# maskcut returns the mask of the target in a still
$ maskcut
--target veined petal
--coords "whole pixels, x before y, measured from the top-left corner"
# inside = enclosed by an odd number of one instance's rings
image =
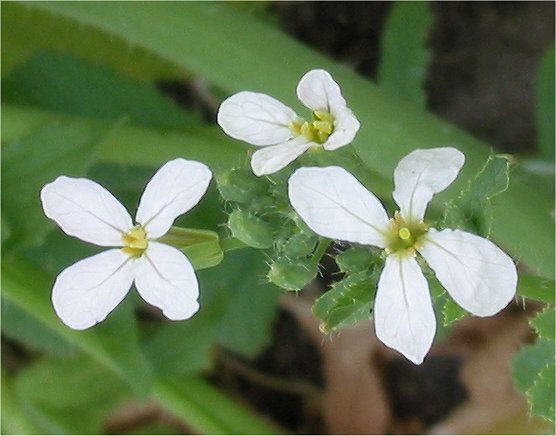
[[[58,276],[55,282],[52,293],[52,300],[55,311],[64,323],[73,329],[82,330],[90,327],[104,320],[109,313],[120,303],[130,289],[133,279],[133,260],[119,249],[112,249],[84,259],[63,270]]]
[[[142,298],[150,304],[160,308],[165,316],[172,320],[182,320],[190,318],[200,308],[197,300],[199,293],[198,282],[192,265],[185,255],[175,248],[168,245],[150,241],[147,251],[135,262],[135,285]]]
[[[100,246],[123,246],[122,235],[132,227],[132,220],[126,209],[112,194],[99,184],[88,179],[60,176],[54,181],[46,185],[42,188],[40,196],[44,211],[47,217],[55,221],[66,234]]]
[[[217,121],[226,134],[234,138],[259,146],[264,146],[282,143],[293,137],[293,133],[290,129],[290,124],[299,118],[293,110],[274,98],[264,94],[245,91],[233,95],[224,101],[220,106],[217,117]]]
[[[335,150],[352,142],[356,134],[360,127],[360,123],[349,108],[345,107],[333,114],[334,118],[334,128],[333,132],[323,145],[326,150],[331,151]]]
[[[449,147],[444,148],[422,149],[415,150],[400,160],[394,172],[394,179],[395,189],[393,193],[393,198],[399,206],[402,217],[406,220],[422,221],[427,206],[434,194],[444,190],[454,181],[465,161],[465,156],[459,150]]]
[[[430,229],[427,235],[427,239],[419,251],[434,271],[439,281],[458,304],[466,310],[478,316],[490,316],[502,310],[511,300],[515,295],[517,283],[517,272],[515,264],[509,256],[489,240],[463,231],[446,229],[441,231]]]
[[[374,306],[375,330],[378,338],[386,345],[400,352],[415,364],[420,364],[431,347],[436,329],[436,322],[429,293],[428,284],[415,258],[399,253],[389,255],[386,259],[385,265],[379,280]]]
[[[136,217],[136,221],[142,225],[146,231],[149,239],[157,238],[165,234],[178,216],[188,211],[197,204],[205,193],[211,180],[212,174],[207,166],[199,162],[179,158],[168,162],[160,168],[148,183],[141,198]]]
[[[256,151],[253,155],[251,160],[251,164],[254,174],[258,176],[269,174],[279,171],[285,167],[303,153],[314,144],[310,142],[302,136],[296,138],[281,144],[265,147]]]
[[[327,71],[320,69],[316,69],[310,71],[303,76],[300,81],[297,88],[297,95],[300,101],[307,107],[314,111],[325,111],[332,113],[346,106],[346,102],[341,93],[339,85],[334,81],[332,77]]]
[[[384,235],[388,228],[388,217],[380,201],[359,182],[356,178],[341,167],[332,166],[323,168],[311,167],[300,168],[289,178],[289,196],[292,206],[309,227],[319,235],[333,239],[337,239],[364,244],[368,244],[384,248],[386,243]]]

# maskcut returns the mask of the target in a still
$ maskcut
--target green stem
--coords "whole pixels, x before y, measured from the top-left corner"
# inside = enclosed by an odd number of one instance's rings
[[[321,258],[322,258],[331,242],[330,240],[326,239],[320,239],[318,243],[316,248],[313,254],[313,259],[318,263],[320,263]]]

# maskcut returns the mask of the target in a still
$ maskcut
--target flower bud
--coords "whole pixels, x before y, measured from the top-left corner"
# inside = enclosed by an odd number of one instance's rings
[[[224,200],[242,203],[252,203],[254,199],[267,193],[267,186],[262,179],[255,177],[250,171],[242,169],[231,169],[217,175],[216,179],[219,191]]]
[[[318,270],[318,265],[310,260],[298,260],[292,261],[284,258],[280,258],[273,262],[268,273],[267,277],[269,281],[278,286],[287,290],[299,290],[304,287],[316,277]]]
[[[314,251],[316,243],[318,242],[318,237],[312,233],[311,235],[304,233],[296,233],[284,242],[281,250],[284,255],[289,258],[302,258],[310,255]]]
[[[249,246],[260,249],[270,248],[273,244],[273,234],[272,227],[266,222],[251,213],[250,212],[238,209],[231,213],[228,220],[228,225],[232,233],[232,236],[240,240]]]
[[[352,274],[368,269],[373,263],[373,256],[367,247],[354,246],[349,248],[335,257],[335,261],[342,272]]]

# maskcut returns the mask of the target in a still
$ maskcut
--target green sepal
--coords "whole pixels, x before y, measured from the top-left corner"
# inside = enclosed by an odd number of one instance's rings
[[[300,290],[315,278],[318,272],[318,264],[311,259],[305,260],[292,260],[285,258],[280,258],[272,262],[267,277],[270,282],[284,289],[294,291]]]
[[[217,233],[213,231],[201,229],[193,229],[176,227],[172,227],[165,235],[158,239],[158,241],[175,247],[184,253],[191,262],[196,270],[213,267],[219,264],[222,260],[224,256],[220,243],[220,239]]]

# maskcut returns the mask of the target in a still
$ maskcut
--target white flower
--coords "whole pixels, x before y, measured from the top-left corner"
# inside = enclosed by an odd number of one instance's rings
[[[106,247],[122,247],[108,250],[84,259],[65,269],[57,276],[52,293],[52,301],[56,312],[63,322],[71,328],[80,330],[88,328],[103,320],[123,299],[134,281],[137,290],[145,301],[161,309],[166,317],[173,320],[182,320],[191,317],[198,309],[198,283],[193,267],[185,255],[175,248],[155,241],[168,231],[176,218],[197,204],[208,188],[212,175],[209,169],[202,163],[176,158],[162,166],[148,183],[141,198],[137,212],[135,226],[125,207],[105,188],[88,179],[62,176],[44,186],[41,192],[41,201],[46,215],[57,223],[64,232],[87,242]]]
[[[379,200],[344,169],[337,167],[315,168],[300,168],[289,179],[289,197],[294,208],[311,229],[324,237],[377,246],[385,249],[388,254],[379,281],[374,306],[375,331],[379,339],[390,347],[399,351],[416,364],[420,364],[431,347],[436,326],[428,285],[416,259],[417,252],[422,256],[435,273],[438,280],[461,307],[477,316],[490,316],[502,310],[515,295],[517,283],[516,268],[511,258],[489,240],[460,230],[437,230],[427,227],[423,220],[426,208],[433,195],[447,188],[456,177],[464,162],[464,154],[453,148],[438,148],[425,150],[415,150],[401,160],[394,172],[395,189],[392,196],[400,209],[390,220]]]
[[[360,124],[346,104],[339,87],[328,72],[321,70],[311,70],[302,77],[297,88],[297,96],[302,103],[312,111],[312,121],[306,121],[297,115],[293,110],[274,98],[264,94],[246,91],[235,94],[224,101],[219,109],[217,120],[225,133],[232,137],[263,148],[253,154],[251,164],[253,171],[256,175],[264,175],[273,173],[282,169],[311,147],[321,146],[326,150],[331,151],[351,143],[359,128]]]

